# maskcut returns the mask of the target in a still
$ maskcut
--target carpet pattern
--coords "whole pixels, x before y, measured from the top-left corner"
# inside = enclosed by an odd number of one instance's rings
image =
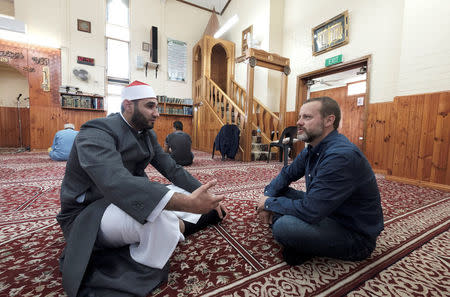
[[[215,178],[219,182],[211,191],[226,196],[225,203],[228,209],[228,218],[218,226],[208,228],[189,237],[177,247],[172,257],[169,280],[149,296],[343,296],[450,296],[450,235],[448,230],[450,225],[450,194],[444,192],[385,180],[380,174],[377,179],[381,194],[385,221],[385,228],[378,240],[376,249],[368,260],[353,262],[323,258],[314,258],[299,266],[290,267],[282,260],[280,247],[273,239],[269,229],[257,220],[254,209],[265,185],[280,171],[282,164],[276,161],[244,163],[228,160],[223,162],[218,158],[212,159],[209,153],[195,152],[194,164],[186,169],[203,183]],[[0,154],[0,296],[64,296],[57,259],[65,244],[55,217],[59,209],[59,191],[65,168],[65,162],[52,162],[45,153],[26,152],[18,154]],[[150,180],[166,183],[169,182],[151,167],[146,170]],[[298,189],[304,189],[304,179],[292,185]]]

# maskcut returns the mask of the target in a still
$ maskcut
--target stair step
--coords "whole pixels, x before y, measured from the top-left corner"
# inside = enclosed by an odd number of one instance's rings
[[[252,136],[252,143],[260,143],[262,142],[261,137],[262,136]]]
[[[263,151],[268,152],[268,144],[258,143],[252,143],[252,147],[251,151],[253,152],[254,151]]]
[[[252,151],[251,154],[251,161],[267,161],[268,157],[268,152],[266,151]],[[271,155],[271,160],[278,160],[278,155],[276,152],[272,152]]]
[[[263,152],[262,151],[258,152],[253,152],[252,150],[251,157],[251,161],[266,161],[268,158],[268,153],[267,151]]]

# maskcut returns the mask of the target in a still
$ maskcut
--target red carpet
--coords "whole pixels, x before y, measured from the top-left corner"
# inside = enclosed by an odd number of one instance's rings
[[[195,152],[194,164],[186,168],[203,183],[216,177],[218,184],[212,192],[225,194],[229,214],[228,219],[219,226],[209,228],[190,237],[177,248],[171,260],[171,271],[168,282],[154,292],[152,296],[339,296],[449,296],[450,280],[450,235],[448,230],[450,223],[450,193],[387,181],[381,176],[377,176],[381,192],[386,225],[371,259],[359,262],[349,262],[316,257],[300,266],[289,267],[282,260],[279,246],[274,241],[268,228],[259,223],[255,216],[254,208],[265,186],[281,169],[281,163],[274,161],[268,164],[264,162],[244,163],[229,161],[222,162],[218,156],[212,160],[209,153]],[[54,217],[59,209],[59,189],[65,168],[65,162],[52,162],[45,153],[0,154],[0,296],[65,296],[62,288],[57,258],[64,244],[61,232]],[[149,179],[168,183],[165,179],[151,168],[147,168]],[[293,186],[300,189],[305,185],[301,179]]]

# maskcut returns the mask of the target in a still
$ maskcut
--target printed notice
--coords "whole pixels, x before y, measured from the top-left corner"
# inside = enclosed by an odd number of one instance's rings
[[[186,78],[187,62],[187,44],[184,42],[175,40],[168,38],[168,79],[171,80],[185,82]]]

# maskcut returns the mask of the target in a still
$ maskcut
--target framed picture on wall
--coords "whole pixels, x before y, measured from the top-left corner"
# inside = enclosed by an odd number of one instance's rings
[[[253,32],[253,27],[252,25],[242,31],[242,55],[245,55],[246,50],[250,47],[248,46],[251,45]]]
[[[77,19],[77,27],[78,31],[87,32],[87,33],[91,33],[91,22],[83,20]]]
[[[333,49],[344,45],[349,42],[349,38],[348,34],[349,28],[348,15],[348,11],[346,11],[317,26],[312,29],[312,52],[314,56],[321,54]]]
[[[150,43],[144,42],[142,42],[142,51],[150,52]]]

